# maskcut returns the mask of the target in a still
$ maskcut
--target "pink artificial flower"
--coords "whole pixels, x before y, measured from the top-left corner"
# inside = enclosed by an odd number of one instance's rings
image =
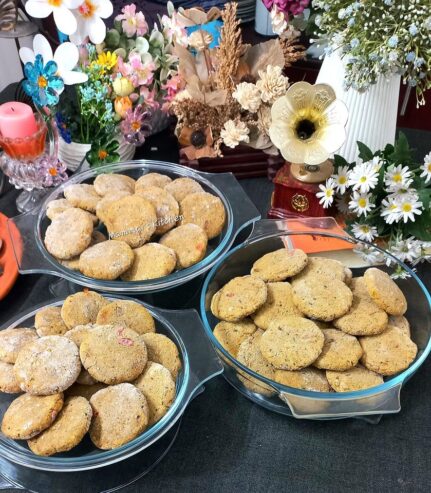
[[[273,6],[276,6],[278,9],[286,14],[298,15],[302,13],[308,6],[311,0],[263,0],[264,5],[268,10],[272,10]]]
[[[151,133],[151,112],[146,110],[142,105],[137,105],[135,109],[129,110],[120,126],[121,130],[126,141],[137,146],[142,145],[145,141],[146,137]]]
[[[145,35],[148,31],[148,25],[144,15],[141,11],[136,13],[136,4],[131,4],[125,6],[122,10],[122,14],[116,16],[115,20],[122,21],[122,26],[123,30],[127,37],[132,37],[135,35],[141,36]]]
[[[161,86],[166,92],[166,94],[164,98],[165,101],[169,102],[173,100],[181,88],[182,82],[182,81],[181,77],[177,74],[168,79],[166,83]]]
[[[159,108],[160,106],[159,102],[155,100],[156,96],[155,89],[151,90],[146,86],[142,86],[140,89],[140,95],[142,99],[143,97],[143,104],[155,110]]]
[[[131,68],[130,74],[127,74],[135,87],[142,86],[148,86],[153,82],[153,78],[156,68],[155,64],[153,60],[148,61],[144,64],[142,63],[141,56],[137,53],[132,52],[129,56],[128,64]]]
[[[178,22],[175,11],[171,16],[163,15],[161,19],[161,23],[163,27],[163,32],[169,43],[173,42],[181,46],[187,47],[188,43],[188,37],[186,29]]]

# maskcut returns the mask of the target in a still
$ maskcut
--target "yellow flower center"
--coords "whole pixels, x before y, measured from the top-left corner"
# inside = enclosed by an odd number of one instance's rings
[[[140,130],[141,129],[141,125],[139,121],[135,121],[131,123],[131,128],[136,132]]]
[[[83,4],[78,8],[78,10],[82,17],[87,18],[91,18],[94,14],[96,10],[96,6],[90,1],[92,0],[85,0]]]
[[[101,66],[105,67],[109,69],[113,68],[117,63],[118,58],[116,54],[108,51],[109,52],[104,52],[99,55],[97,60],[97,64]]]
[[[313,139],[327,123],[327,117],[315,108],[311,107],[307,107],[298,110],[292,120],[292,130],[298,139],[304,141],[312,141]]]
[[[367,200],[365,198],[361,198],[358,200],[358,204],[360,208],[365,208],[367,204]]]
[[[62,0],[48,0],[48,4],[54,7],[58,7],[62,4]]]
[[[402,211],[407,213],[412,211],[412,207],[411,204],[407,203],[406,203],[402,205]]]
[[[393,176],[393,181],[396,183],[398,183],[402,181],[402,177],[401,174],[398,173]]]
[[[102,149],[98,151],[98,156],[100,160],[104,160],[108,156],[108,152],[105,150]]]
[[[325,192],[326,197],[328,197],[328,198],[332,196],[333,194],[333,190],[326,190],[326,194]]]
[[[50,168],[49,170],[49,174],[54,177],[57,176],[57,170],[54,168]]]
[[[48,83],[45,77],[39,75],[37,83],[40,88],[44,88],[47,87]]]
[[[431,162],[427,163],[426,165],[428,172],[431,172]]]
[[[340,176],[338,180],[339,184],[343,185],[347,182],[347,178],[344,176]]]
[[[367,178],[366,176],[362,176],[359,181],[361,182],[359,183],[366,183],[367,179]]]
[[[370,229],[367,225],[363,225],[362,227],[361,225],[362,232],[367,233],[371,230]]]

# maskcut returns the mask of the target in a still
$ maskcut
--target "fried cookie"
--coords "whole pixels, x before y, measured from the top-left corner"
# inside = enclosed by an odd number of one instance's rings
[[[0,360],[0,392],[8,393],[9,394],[20,393],[21,389],[17,380],[14,373],[14,365]]]
[[[134,254],[132,249],[125,241],[106,240],[90,247],[82,253],[79,259],[79,269],[83,275],[97,279],[106,280],[112,280],[116,279],[130,268],[134,260]]]
[[[322,352],[314,362],[313,365],[320,369],[340,371],[344,371],[356,366],[361,357],[363,352],[360,344],[356,337],[354,337],[336,329],[331,328],[329,329],[323,329],[322,331],[324,335],[324,344]]]
[[[208,238],[205,232],[200,226],[193,224],[185,224],[187,225],[180,226],[163,235],[160,240],[160,244],[172,249],[175,252],[177,260],[176,267],[179,269],[187,268],[201,261],[205,256],[208,244]]]
[[[142,280],[155,279],[166,276],[172,273],[175,269],[177,261],[177,256],[174,250],[168,247],[158,243],[148,243],[134,250],[134,260],[131,267],[127,271],[121,275],[122,280],[127,281],[138,281]]]
[[[94,188],[97,194],[103,197],[112,193],[113,192],[124,191],[133,194],[135,189],[135,180],[127,175],[110,173],[104,173],[97,175],[93,183]]]
[[[217,237],[222,232],[226,219],[226,215],[225,208],[220,198],[206,192],[188,194],[180,203],[181,225],[190,224],[196,224],[202,228],[210,239]]]
[[[161,235],[175,227],[179,216],[179,205],[178,203],[171,194],[162,188],[156,187],[147,187],[137,191],[137,194],[150,202],[155,207],[157,218],[157,223],[155,233],[157,235]]]
[[[232,356],[237,357],[239,347],[244,340],[254,334],[258,328],[250,319],[244,319],[237,322],[229,322],[223,321],[218,323],[215,327],[213,333],[216,338],[219,342]]]
[[[142,304],[129,300],[117,300],[108,304],[101,309],[97,317],[96,323],[100,325],[123,325],[139,334],[143,334],[149,332],[155,332],[155,323],[153,318],[149,311]]]
[[[364,274],[364,280],[369,294],[373,300],[379,307],[390,315],[401,316],[407,311],[407,301],[402,291],[386,272],[376,268],[369,268]]]
[[[148,353],[148,360],[162,365],[168,369],[174,379],[176,379],[182,367],[181,361],[178,349],[173,341],[166,336],[162,334],[148,332],[140,336],[145,343]]]
[[[34,329],[26,328],[10,328],[0,331],[0,361],[12,364],[15,363],[17,357],[20,350],[29,342],[36,340],[39,337]]]
[[[187,177],[178,178],[165,185],[164,189],[172,195],[179,204],[180,204],[183,199],[190,194],[202,192],[204,191],[200,184],[197,181]]]
[[[237,277],[231,280],[217,292],[216,292],[211,301],[211,311],[219,319],[232,322],[238,321],[250,315],[263,306],[267,298],[267,287],[263,280],[250,275],[249,276]]]
[[[367,389],[384,383],[382,376],[359,365],[343,372],[326,370],[326,376],[331,387],[337,392],[349,392]]]
[[[301,249],[291,249],[283,248],[267,254],[255,261],[251,270],[251,274],[258,277],[267,282],[274,282],[283,281],[292,276],[296,275],[304,269],[308,262],[308,257]]]
[[[108,209],[111,204],[120,199],[127,196],[129,196],[132,194],[129,192],[124,190],[116,191],[112,191],[103,197],[101,199],[98,203],[96,207],[96,214],[97,218],[104,223],[106,222],[107,212]]]
[[[155,173],[147,173],[139,178],[136,182],[135,191],[137,194],[141,190],[148,187],[156,187],[163,188],[172,182],[172,179],[168,176],[163,174]]]
[[[64,194],[66,199],[75,207],[79,208],[92,213],[96,213],[96,207],[101,198],[97,193],[93,185],[85,184],[73,184],[67,186],[64,190]]]
[[[305,268],[300,271],[295,277],[295,279],[312,278],[319,276],[325,278],[326,280],[331,279],[335,279],[344,282],[350,278],[349,273],[346,277],[346,270],[344,264],[336,260],[322,257],[308,257],[308,262]]]
[[[324,371],[311,367],[310,367],[295,371],[285,370],[276,370],[274,378],[275,381],[283,385],[309,391],[324,392],[330,392],[331,388],[329,384]]]
[[[104,297],[93,291],[85,290],[69,296],[66,298],[61,309],[61,317],[70,330],[78,325],[83,325],[95,323],[99,312],[102,307],[109,303]]]
[[[38,335],[41,337],[49,335],[64,335],[69,329],[64,322],[61,316],[61,307],[55,306],[48,306],[41,309],[36,313],[35,318],[35,322],[34,324]]]

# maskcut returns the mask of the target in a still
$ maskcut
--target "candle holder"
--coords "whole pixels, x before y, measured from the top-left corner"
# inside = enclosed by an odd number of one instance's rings
[[[36,114],[37,130],[34,134],[23,138],[6,138],[0,132],[0,146],[5,151],[0,157],[0,168],[14,187],[23,191],[18,197],[16,203],[19,212],[27,212],[38,207],[48,188],[64,181],[67,177],[64,167],[58,162],[57,153],[58,141],[57,132],[50,119],[47,123],[40,114]]]

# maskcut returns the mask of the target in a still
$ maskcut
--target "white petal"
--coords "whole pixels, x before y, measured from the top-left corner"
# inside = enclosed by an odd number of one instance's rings
[[[104,23],[100,17],[95,16],[88,20],[88,34],[90,39],[93,44],[99,44],[103,42],[105,38],[106,34],[106,27]]]
[[[43,56],[44,64],[53,59],[53,54],[52,49],[47,39],[41,34],[37,34],[33,41],[33,48],[35,55],[39,54]]]
[[[54,10],[52,6],[45,1],[29,0],[25,6],[26,12],[31,16],[35,18],[45,18],[49,16]]]
[[[328,120],[328,124],[332,124],[336,123],[345,126],[347,122],[348,118],[348,110],[346,105],[342,100],[337,100],[333,102],[325,109],[324,113]]]
[[[59,45],[55,52],[54,57],[60,72],[70,71],[75,68],[79,60],[79,50],[74,44],[69,42],[66,42]]]
[[[68,8],[71,9],[77,9],[83,2],[83,0],[63,0],[64,5]]]
[[[102,18],[106,18],[110,17],[113,13],[113,6],[110,0],[95,0],[94,2],[97,6],[96,15]]]
[[[55,9],[53,13],[54,17],[54,20],[57,27],[61,32],[67,35],[71,35],[76,31],[77,27],[77,23],[75,18],[71,11],[64,7],[60,7]]]
[[[32,49],[31,49],[27,47],[22,47],[19,51],[19,55],[21,60],[24,65],[29,62],[34,63],[35,59],[35,55]]]
[[[323,148],[325,148],[328,153],[333,153],[339,150],[344,143],[346,138],[346,133],[345,129],[344,124],[332,124],[327,127],[320,137],[319,141]]]
[[[83,83],[87,81],[88,80],[88,76],[84,73],[75,71],[65,71],[60,74],[63,79],[65,85],[71,85]]]
[[[77,28],[76,32],[69,36],[70,41],[76,45],[82,45],[85,39],[88,35],[88,25],[87,27],[88,22],[80,18],[78,23],[77,24]]]

